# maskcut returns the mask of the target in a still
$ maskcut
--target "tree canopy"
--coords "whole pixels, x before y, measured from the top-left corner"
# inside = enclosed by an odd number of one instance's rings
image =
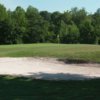
[[[8,10],[4,7],[5,6],[0,4],[0,44],[9,44],[28,43],[49,43],[47,42],[54,43],[69,43],[96,44],[100,44],[100,8],[94,13],[92,14],[87,12],[84,8],[80,9],[79,9],[76,7],[71,9],[70,11],[66,10],[66,11],[62,13],[58,11],[52,13],[47,11],[40,11],[37,9],[31,6],[30,6],[25,10],[21,7],[19,6],[13,11]]]

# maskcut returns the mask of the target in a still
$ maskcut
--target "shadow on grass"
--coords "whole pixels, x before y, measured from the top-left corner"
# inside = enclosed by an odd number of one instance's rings
[[[92,80],[76,81],[70,80],[72,81],[62,81],[42,80],[38,80],[30,78],[19,77],[7,76],[0,76],[0,100],[100,100],[100,80],[98,79]]]
[[[53,73],[55,74],[51,73],[46,73],[41,72],[37,73],[27,73],[30,75],[28,76],[34,79],[39,79],[52,80],[83,80],[96,78],[98,77],[92,77],[79,74],[75,74],[65,73],[66,74],[62,73],[55,73],[57,74]]]

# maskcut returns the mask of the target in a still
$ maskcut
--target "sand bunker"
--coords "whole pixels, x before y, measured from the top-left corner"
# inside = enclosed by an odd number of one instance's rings
[[[0,58],[0,75],[15,75],[19,76],[32,77],[34,79],[42,79],[59,80],[79,80],[95,78],[100,78],[100,64],[66,64],[63,62],[56,61],[58,60],[54,58]]]

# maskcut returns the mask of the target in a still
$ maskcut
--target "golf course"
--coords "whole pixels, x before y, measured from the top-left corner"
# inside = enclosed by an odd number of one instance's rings
[[[100,90],[100,81],[99,77],[100,73],[99,74],[100,66],[100,46],[98,45],[74,44],[20,44],[16,45],[1,45],[0,48],[0,75],[1,73],[0,80],[0,99],[3,100],[34,100],[32,99],[39,100],[52,100],[50,99],[59,100],[67,100],[65,99],[72,100],[90,100],[88,99],[95,100],[99,100],[100,98],[99,94]],[[98,76],[97,78],[95,77]]]
[[[100,0],[0,0],[0,100],[100,100]]]

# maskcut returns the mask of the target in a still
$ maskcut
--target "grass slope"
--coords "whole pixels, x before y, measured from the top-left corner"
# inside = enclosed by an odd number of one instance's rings
[[[84,45],[78,44],[22,44],[18,45],[1,45],[0,48],[0,57],[54,57],[68,59],[74,59],[87,60],[96,62],[100,62],[100,46],[98,45],[86,45],[82,44]]]
[[[100,80],[94,80],[78,81],[53,81],[37,80],[33,80],[28,78],[16,77],[4,76],[0,76],[0,100],[100,100]]]

